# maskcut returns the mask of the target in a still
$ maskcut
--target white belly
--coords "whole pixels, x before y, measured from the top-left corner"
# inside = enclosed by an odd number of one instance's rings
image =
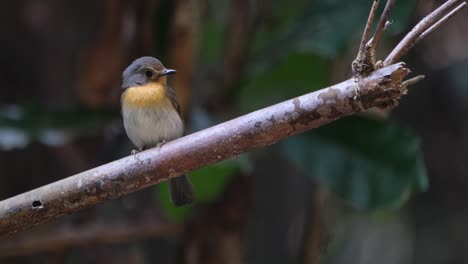
[[[181,137],[184,130],[182,121],[179,115],[171,105],[166,105],[166,107],[142,107],[136,108],[132,106],[124,105],[122,107],[122,112],[125,130],[132,143],[139,149],[154,147],[163,140],[169,141]]]

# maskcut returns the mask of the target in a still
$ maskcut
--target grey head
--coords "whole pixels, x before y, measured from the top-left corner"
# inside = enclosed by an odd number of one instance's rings
[[[145,56],[147,57],[141,57],[133,61],[124,71],[122,75],[122,81],[123,79],[122,88],[124,90],[130,87],[141,86],[151,82],[154,82],[165,76],[175,73],[176,71],[172,69],[166,69],[162,63],[157,59],[153,57]]]

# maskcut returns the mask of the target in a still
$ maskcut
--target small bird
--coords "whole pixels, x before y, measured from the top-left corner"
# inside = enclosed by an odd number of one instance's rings
[[[184,125],[181,116],[181,110],[176,98],[175,92],[167,85],[167,76],[176,73],[175,69],[166,69],[158,59],[151,57],[141,57],[132,62],[124,71],[122,75],[123,79],[121,101],[123,121],[126,133],[129,138],[139,151],[152,147],[156,147],[160,148],[165,142],[173,140],[183,136],[184,132]],[[179,206],[191,203],[194,199],[194,192],[187,174],[169,180],[171,199],[175,205]],[[135,154],[136,150],[131,152]]]

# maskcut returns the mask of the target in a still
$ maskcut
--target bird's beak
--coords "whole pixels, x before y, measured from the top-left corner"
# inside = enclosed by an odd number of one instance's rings
[[[162,76],[170,75],[176,73],[176,70],[172,69],[164,69],[161,73]]]

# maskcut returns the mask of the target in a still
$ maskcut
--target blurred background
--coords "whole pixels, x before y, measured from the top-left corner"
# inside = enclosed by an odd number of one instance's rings
[[[466,205],[468,184],[468,16],[465,10],[419,45],[404,59],[415,74],[425,74],[427,79],[410,89],[397,108],[391,111],[372,110],[362,115],[346,118],[271,146],[190,173],[197,194],[196,204],[178,209],[171,205],[165,184],[105,203],[0,241],[0,263],[337,263],[468,263],[468,210]],[[128,155],[133,147],[123,131],[119,106],[121,71],[138,56],[149,55],[161,59],[167,67],[178,69],[170,81],[178,96],[189,130],[196,131],[266,106],[343,81],[351,76],[350,68],[372,1],[307,0],[138,0],[21,0],[1,2],[0,12],[0,200]],[[414,24],[444,1],[397,1],[392,17],[392,24],[379,49],[382,59]]]

